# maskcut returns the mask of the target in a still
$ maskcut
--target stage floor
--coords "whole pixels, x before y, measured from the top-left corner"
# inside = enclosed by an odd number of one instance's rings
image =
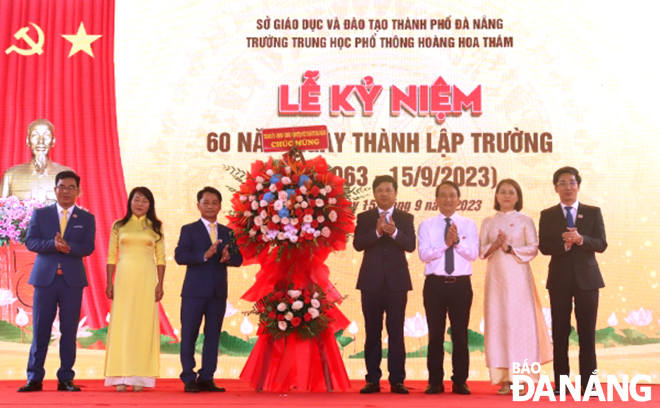
[[[496,393],[497,387],[486,382],[474,381],[468,382],[473,394],[468,396],[449,393],[434,395],[424,395],[426,383],[421,381],[410,381],[406,383],[412,393],[408,395],[391,394],[386,383],[382,382],[383,390],[380,394],[364,395],[359,394],[359,390],[363,385],[363,381],[352,381],[352,387],[349,391],[332,393],[318,392],[311,393],[294,391],[285,394],[265,392],[258,393],[249,388],[247,384],[237,380],[221,380],[216,383],[228,390],[224,393],[204,393],[194,394],[184,393],[182,383],[176,379],[158,379],[156,388],[138,393],[133,392],[117,393],[113,388],[103,387],[103,380],[81,380],[76,382],[83,390],[79,393],[56,392],[56,381],[48,380],[44,382],[44,392],[22,393],[15,392],[25,381],[0,381],[0,407],[97,407],[101,406],[120,407],[138,406],[143,407],[203,407],[220,405],[230,407],[311,407],[315,408],[336,407],[392,407],[401,408],[416,407],[459,406],[463,408],[473,407],[494,408],[515,406],[524,402],[512,402],[512,396],[501,396]],[[601,402],[595,397],[588,402],[578,402],[572,401],[560,402],[561,406],[581,406],[598,403],[608,406],[628,406],[637,402]],[[660,406],[660,384],[652,385],[650,406]],[[556,406],[545,397],[534,403],[535,407]],[[445,382],[446,389],[450,390],[451,383]]]

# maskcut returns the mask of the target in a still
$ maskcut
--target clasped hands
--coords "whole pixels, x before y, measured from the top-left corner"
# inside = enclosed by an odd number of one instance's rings
[[[386,216],[387,212],[383,212],[378,220],[377,225],[377,230],[379,237],[386,233],[391,236],[395,233],[397,229],[396,225],[390,216],[390,221],[387,221]]]
[[[218,239],[215,243],[213,243],[205,253],[205,259],[209,259],[214,255],[216,254],[219,244],[222,243],[222,239]],[[221,253],[221,257],[219,261],[220,263],[224,263],[228,262],[230,256],[229,251],[228,249],[229,245],[225,245]]]
[[[571,248],[573,244],[581,245],[583,241],[583,237],[578,233],[577,228],[573,227],[574,228],[567,228],[567,232],[562,233],[562,237],[565,243],[565,246],[567,250]]]
[[[55,240],[55,246],[58,251],[63,253],[66,254],[70,253],[71,249],[69,245],[67,243],[62,237],[60,232],[57,232],[57,233],[54,240]]]
[[[500,248],[503,252],[507,252],[508,248],[508,244],[506,242],[508,238],[508,236],[500,229],[499,228],[497,238],[492,245],[495,248]]]

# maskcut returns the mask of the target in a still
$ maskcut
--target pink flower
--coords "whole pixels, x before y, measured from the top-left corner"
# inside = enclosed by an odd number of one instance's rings
[[[624,320],[628,323],[635,326],[645,326],[649,325],[652,321],[652,310],[645,310],[643,307],[638,310],[632,310]]]

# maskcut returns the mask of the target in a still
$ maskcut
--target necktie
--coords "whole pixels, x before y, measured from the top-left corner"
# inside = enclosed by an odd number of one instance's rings
[[[566,217],[567,225],[569,228],[573,228],[575,227],[572,214],[571,212],[573,208],[569,206],[567,206],[566,209]]]
[[[453,274],[454,268],[454,256],[453,245],[445,251],[445,272],[449,275]],[[446,224],[444,235],[446,240],[447,235],[449,229],[451,225],[451,218],[445,218]]]
[[[62,236],[64,235],[67,225],[68,221],[67,214],[68,214],[68,210],[64,209],[63,208],[62,215],[60,222],[60,231]]]
[[[215,223],[211,223],[210,226],[210,236],[212,243],[215,243],[217,239],[216,229],[216,225]]]

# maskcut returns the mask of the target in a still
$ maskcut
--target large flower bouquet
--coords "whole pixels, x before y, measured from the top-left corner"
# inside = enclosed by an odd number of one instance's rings
[[[310,340],[318,336],[334,322],[334,318],[328,315],[328,311],[334,307],[334,302],[328,300],[324,291],[319,285],[311,285],[306,289],[294,289],[292,285],[289,290],[276,291],[268,294],[254,304],[253,309],[250,313],[259,315],[260,321],[260,328],[276,339],[284,338],[294,333],[302,340]]]
[[[42,207],[43,203],[35,199],[22,201],[13,195],[7,198],[0,198],[0,246],[7,246],[12,242],[24,244],[26,239],[28,226],[32,213],[34,209]]]

